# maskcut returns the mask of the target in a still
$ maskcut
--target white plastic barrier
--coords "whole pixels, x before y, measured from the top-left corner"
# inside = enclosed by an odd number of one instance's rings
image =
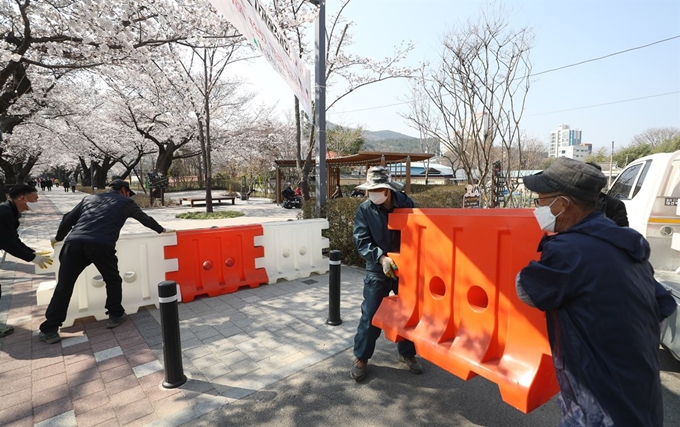
[[[119,271],[122,279],[122,304],[128,314],[136,313],[140,307],[153,304],[158,308],[158,284],[165,279],[165,272],[174,271],[178,268],[176,259],[165,260],[163,247],[177,244],[176,233],[165,234],[145,233],[144,234],[122,235],[116,244]],[[78,278],[63,327],[71,326],[76,319],[93,316],[99,321],[108,318],[105,313],[106,291],[105,284],[100,274],[94,265],[89,265]],[[37,293],[37,305],[48,305],[56,285],[56,280],[40,283]],[[58,257],[62,244],[55,246],[55,254],[53,267],[57,272],[59,267]]]
[[[269,284],[275,283],[280,279],[293,280],[308,277],[313,273],[323,274],[327,272],[329,268],[328,258],[322,256],[322,250],[329,247],[329,239],[322,236],[322,230],[328,228],[330,223],[325,219],[309,219],[305,220],[278,222],[272,222],[262,223],[263,235],[255,237],[255,246],[264,246],[264,258],[256,258],[256,268],[265,268],[269,279]]]

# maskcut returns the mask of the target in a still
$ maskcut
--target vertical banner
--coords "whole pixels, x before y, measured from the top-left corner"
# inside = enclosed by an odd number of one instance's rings
[[[263,6],[258,0],[210,0],[211,4],[238,30],[242,33],[255,48],[263,55],[289,86],[298,98],[301,107],[312,120],[311,85],[310,73],[298,56],[291,51],[289,43],[282,31],[266,11]]]

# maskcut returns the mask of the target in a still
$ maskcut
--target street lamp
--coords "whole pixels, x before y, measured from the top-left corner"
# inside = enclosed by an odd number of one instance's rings
[[[325,74],[326,70],[325,58],[326,54],[325,13],[325,0],[306,0],[319,7],[315,35],[315,110],[316,132],[316,143],[317,147],[316,154],[316,212],[320,216],[326,205],[327,186],[326,177],[326,88]]]

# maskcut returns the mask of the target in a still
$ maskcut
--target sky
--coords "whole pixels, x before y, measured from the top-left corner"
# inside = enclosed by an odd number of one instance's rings
[[[654,127],[680,127],[680,37],[662,43],[532,77],[532,81],[521,126],[526,135],[538,138],[547,144],[550,132],[565,124],[582,131],[582,142],[593,144],[593,151],[603,147],[609,152],[613,141],[616,149],[629,145],[634,136]],[[514,0],[503,3],[512,28],[531,27],[535,35],[534,44],[530,54],[534,74],[650,44],[680,35],[680,1],[676,0],[556,0]],[[345,10],[346,19],[353,22],[354,43],[347,52],[373,58],[389,57],[401,40],[411,40],[416,46],[403,65],[415,67],[425,61],[435,65],[441,52],[443,35],[461,28],[469,18],[476,19],[489,2],[473,0],[352,0]],[[346,126],[361,126],[367,130],[390,130],[417,137],[419,133],[399,115],[408,112],[409,81],[398,79],[379,83],[359,89],[335,105],[327,114],[328,121]],[[255,60],[247,66],[253,89],[259,92],[258,101],[275,104],[282,115],[292,110],[292,92],[264,60]],[[327,21],[337,10],[340,0],[327,0]],[[310,68],[313,86],[313,63]]]

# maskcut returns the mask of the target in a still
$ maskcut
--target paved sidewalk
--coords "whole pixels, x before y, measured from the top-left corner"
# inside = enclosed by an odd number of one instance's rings
[[[36,330],[43,319],[45,306],[36,306],[35,292],[40,282],[53,279],[53,274],[35,275],[32,265],[9,256],[0,273],[3,295],[0,301],[0,323],[9,322],[17,331],[0,342],[0,426],[187,426],[291,427],[306,426],[343,427],[447,426],[541,427],[558,425],[559,408],[555,398],[526,415],[503,403],[497,385],[478,377],[465,382],[422,359],[424,375],[413,375],[396,360],[396,345],[380,338],[365,381],[357,383],[349,379],[352,341],[360,313],[363,269],[342,267],[342,326],[327,327],[328,275],[316,275],[305,279],[262,286],[214,298],[202,298],[179,305],[184,369],[189,381],[179,389],[165,390],[160,387],[164,375],[159,312],[151,305],[114,330],[105,329],[105,322],[89,318],[61,331],[65,341],[52,346],[38,341]],[[49,248],[49,237],[54,235],[62,214],[82,199],[84,193],[40,193],[39,211],[28,213],[22,219],[21,235],[32,248]],[[174,214],[191,208],[149,209],[148,213],[168,228],[182,229],[251,222],[293,219],[298,211],[286,210],[260,199],[216,208],[244,210],[246,217],[216,221],[199,221],[197,226],[174,218]],[[665,351],[659,350],[666,425],[680,425],[680,363]],[[147,230],[132,220],[125,225],[123,234]]]
[[[179,425],[249,395],[350,347],[358,319],[363,275],[363,270],[343,267],[343,325],[336,327],[325,326],[328,310],[328,275],[317,275],[304,279],[263,286],[213,298],[202,298],[179,305],[184,369],[189,381],[179,389],[165,390],[160,386],[164,373],[159,312],[152,305],[130,316],[131,320],[112,330],[105,329],[105,322],[87,318],[62,331],[63,342],[54,345],[38,342],[37,331],[44,315],[45,306],[36,306],[35,292],[40,282],[55,279],[53,274],[35,275],[32,265],[8,256],[0,274],[4,294],[0,302],[0,322],[15,326],[15,333],[0,340],[0,397],[3,402],[0,411],[0,426],[108,426]],[[22,219],[22,238],[30,247],[47,249],[62,216],[83,197],[83,193],[67,193],[54,191],[40,192],[39,211],[26,213]],[[293,218],[298,211],[286,210],[261,199],[222,207],[243,210],[252,223]],[[167,228],[193,228],[173,216],[188,207],[146,210]],[[243,222],[244,218],[233,220],[201,221],[201,227]],[[131,233],[145,229],[131,219],[122,232]]]

